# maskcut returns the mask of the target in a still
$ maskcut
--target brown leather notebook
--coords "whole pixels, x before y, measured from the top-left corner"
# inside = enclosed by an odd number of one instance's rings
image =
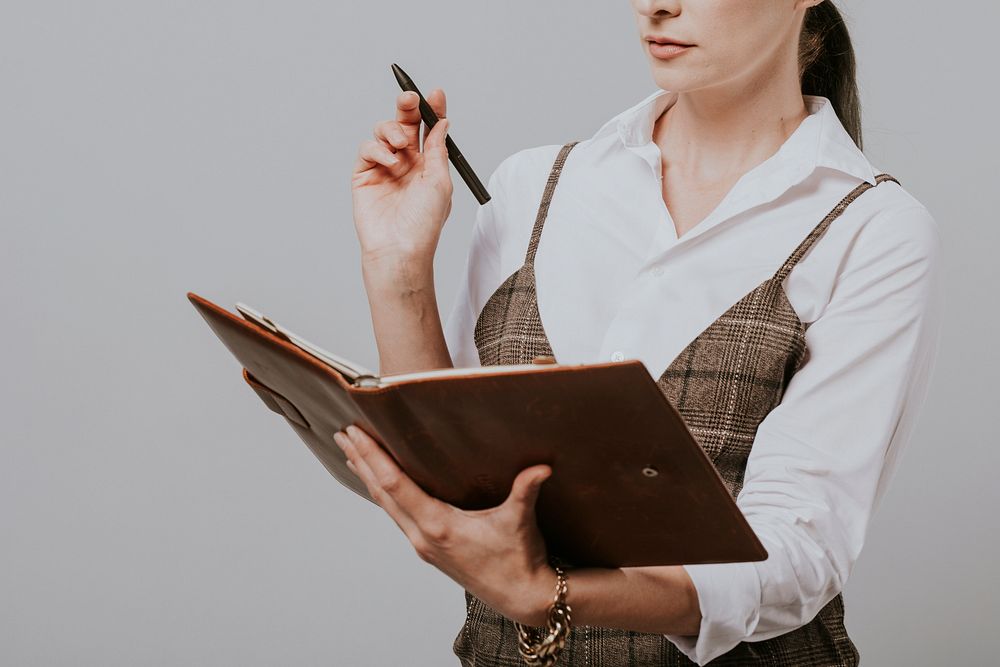
[[[348,468],[332,434],[354,423],[372,435],[422,488],[435,497],[465,509],[483,509],[503,502],[518,471],[537,463],[550,463],[554,472],[542,486],[537,503],[537,518],[549,551],[572,566],[620,567],[764,560],[768,555],[728,492],[718,472],[640,360],[572,365],[553,363],[445,369],[380,377],[355,363],[322,350],[241,303],[236,306],[242,318],[191,292],[188,298],[243,367],[243,376],[268,408],[281,415],[327,469],[342,484],[373,503],[364,484]]]

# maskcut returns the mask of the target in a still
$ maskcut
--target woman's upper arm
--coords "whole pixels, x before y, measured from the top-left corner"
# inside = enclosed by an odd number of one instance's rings
[[[781,401],[758,426],[737,503],[769,553],[767,560],[751,564],[743,563],[685,566],[696,585],[703,617],[698,637],[669,637],[691,657],[707,661],[743,641],[757,641],[781,635],[810,621],[842,589],[859,554],[870,519],[923,404],[937,353],[944,301],[940,237],[936,221],[923,206],[910,206],[866,223],[845,259],[829,302],[805,333],[810,356],[789,382]]]
[[[758,631],[778,632],[811,619],[822,605],[842,589],[860,551],[870,519],[923,404],[937,352],[943,307],[941,241],[936,221],[923,206],[911,206],[869,222],[855,240],[826,308],[805,332],[809,358],[790,381],[780,403],[761,423],[748,461],[743,488],[737,502],[755,529],[772,539],[770,559],[758,565],[762,609],[774,611],[762,616]]]

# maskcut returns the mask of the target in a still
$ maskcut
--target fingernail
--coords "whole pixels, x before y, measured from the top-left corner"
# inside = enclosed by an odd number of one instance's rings
[[[339,431],[333,434],[334,439],[336,444],[342,449],[344,448],[343,438],[344,438],[343,434]]]
[[[399,162],[399,158],[394,155],[391,155],[388,159],[389,164],[393,164],[394,165],[398,163]]]
[[[347,433],[352,437],[354,437],[358,435],[359,430],[354,424],[350,425],[346,428]]]

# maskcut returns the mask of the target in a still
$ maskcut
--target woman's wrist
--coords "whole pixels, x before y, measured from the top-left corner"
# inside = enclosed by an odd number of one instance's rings
[[[434,294],[434,276],[433,257],[429,258],[418,256],[381,255],[383,256],[362,256],[362,275],[365,287],[369,295],[380,299],[397,297],[401,299],[406,299],[423,294]]]
[[[439,368],[450,367],[452,363],[445,341],[434,285],[433,262],[426,259],[383,256],[377,259],[363,257],[362,270],[379,356],[379,375],[385,375]]]
[[[510,619],[526,625],[537,627],[544,627],[547,621],[548,610],[554,599],[558,578],[555,569],[548,564],[541,568],[528,574],[520,587],[516,587],[516,599],[511,601],[511,608],[515,610]]]

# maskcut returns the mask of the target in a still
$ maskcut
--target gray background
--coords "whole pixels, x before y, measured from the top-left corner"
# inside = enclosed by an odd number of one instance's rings
[[[0,383],[0,663],[7,665],[456,665],[449,646],[465,615],[461,588],[416,556],[391,519],[334,482],[281,418],[266,410],[240,377],[239,367],[184,298],[189,289],[226,306],[245,300],[318,343],[374,368],[377,361],[351,217],[349,175],[357,148],[378,121],[392,116],[397,87],[388,66],[398,61],[426,92],[439,85],[450,95],[451,134],[484,179],[502,158],[522,148],[588,137],[605,120],[655,89],[627,2],[251,2],[4,2],[0,14],[0,305],[4,362]],[[843,1],[858,51],[868,155],[929,207],[943,228],[949,285],[948,320],[928,405],[846,590],[848,626],[869,666],[995,663],[998,583],[994,433],[997,322],[995,179],[998,173],[994,33],[1000,14],[993,4],[947,6],[922,0]],[[476,203],[455,173],[455,204],[436,260],[439,300],[445,315],[456,291]]]

